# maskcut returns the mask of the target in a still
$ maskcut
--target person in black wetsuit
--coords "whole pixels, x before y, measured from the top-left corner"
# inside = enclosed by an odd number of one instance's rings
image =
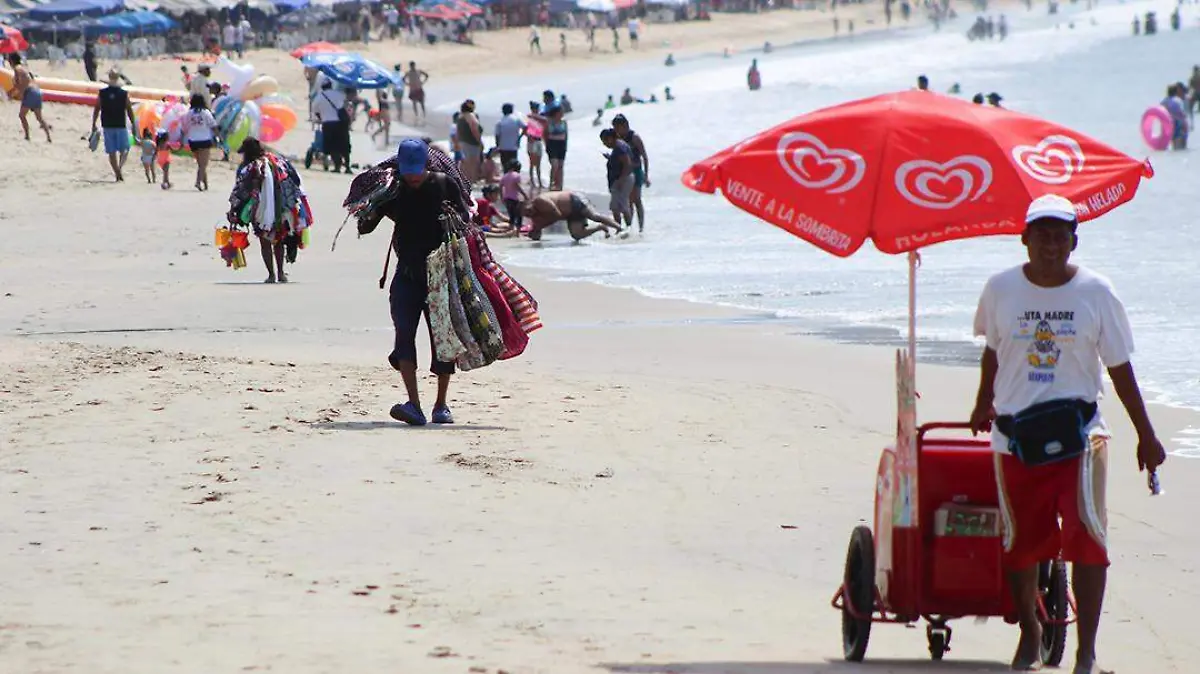
[[[428,169],[431,152],[428,143],[421,139],[407,138],[401,142],[395,157],[391,158],[403,183],[395,199],[385,205],[375,219],[360,222],[357,229],[360,235],[373,232],[384,215],[395,223],[391,242],[397,262],[389,293],[390,310],[395,332],[394,348],[388,357],[391,366],[400,372],[408,395],[408,400],[391,408],[391,418],[413,425],[425,425],[427,421],[421,406],[417,384],[416,332],[422,313],[429,328],[426,258],[443,242],[444,232],[440,219],[443,201],[461,201],[460,187],[454,177]],[[436,424],[452,424],[453,417],[447,403],[450,379],[455,371],[454,363],[439,361],[433,352],[432,372],[437,375],[438,390],[430,421]]]

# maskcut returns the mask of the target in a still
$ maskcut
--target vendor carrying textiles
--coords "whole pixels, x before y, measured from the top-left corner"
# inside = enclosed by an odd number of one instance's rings
[[[238,150],[243,156],[229,200],[230,206],[226,219],[234,227],[249,227],[259,239],[263,261],[269,271],[266,283],[286,283],[288,279],[284,271],[284,261],[295,263],[298,249],[306,247],[307,230],[313,223],[312,212],[301,186],[300,178],[290,162],[276,154],[266,151],[256,138],[247,138]]]
[[[417,427],[428,422],[421,407],[417,383],[416,331],[423,313],[433,346],[432,369],[438,380],[437,397],[430,420],[438,424],[454,423],[447,399],[450,377],[457,369],[473,369],[522,354],[528,342],[527,334],[541,326],[533,298],[494,261],[481,233],[464,216],[460,182],[439,169],[444,158],[421,139],[411,138],[401,141],[396,156],[355,177],[344,205],[357,218],[359,235],[372,233],[385,215],[395,223],[391,244],[397,261],[389,292],[390,310],[395,332],[394,346],[387,360],[401,374],[409,400],[391,407],[391,417]],[[381,285],[386,281],[387,263]]]

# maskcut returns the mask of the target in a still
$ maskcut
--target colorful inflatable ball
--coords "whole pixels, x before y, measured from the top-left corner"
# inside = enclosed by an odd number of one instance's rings
[[[265,112],[262,116],[258,138],[264,142],[269,143],[274,143],[281,139],[285,134],[286,130],[281,122]]]
[[[280,103],[260,103],[259,107],[264,116],[269,116],[275,120],[280,122],[285,132],[293,129],[298,124],[298,118],[295,112],[290,108]]]
[[[1141,122],[1141,130],[1143,139],[1151,149],[1161,151],[1169,149],[1173,135],[1174,121],[1167,110],[1161,104],[1149,108],[1144,112]]]

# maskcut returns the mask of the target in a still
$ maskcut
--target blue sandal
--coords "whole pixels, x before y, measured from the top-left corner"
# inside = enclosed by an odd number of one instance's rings
[[[436,406],[432,413],[432,423],[437,424],[453,424],[454,422],[452,414],[450,410],[447,406]]]
[[[408,424],[414,426],[421,426],[426,425],[427,421],[425,415],[415,404],[410,401],[403,404],[397,404],[392,407],[390,411],[390,416],[394,419]],[[435,420],[436,418],[436,409],[435,411]]]

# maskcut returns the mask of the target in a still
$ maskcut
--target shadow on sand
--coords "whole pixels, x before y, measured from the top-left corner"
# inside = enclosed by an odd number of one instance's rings
[[[440,432],[463,431],[509,431],[509,427],[499,426],[464,424],[453,424],[445,425],[429,424],[423,427],[413,427],[397,421],[336,421],[311,424],[311,428],[323,430],[352,431],[368,431],[388,429],[434,430]]]
[[[843,661],[803,662],[690,662],[668,663],[602,663],[597,666],[615,674],[857,674],[883,674],[998,673],[1011,671],[1007,664],[992,661],[976,660],[948,660],[940,662],[913,660],[868,660],[862,663],[851,663]]]

